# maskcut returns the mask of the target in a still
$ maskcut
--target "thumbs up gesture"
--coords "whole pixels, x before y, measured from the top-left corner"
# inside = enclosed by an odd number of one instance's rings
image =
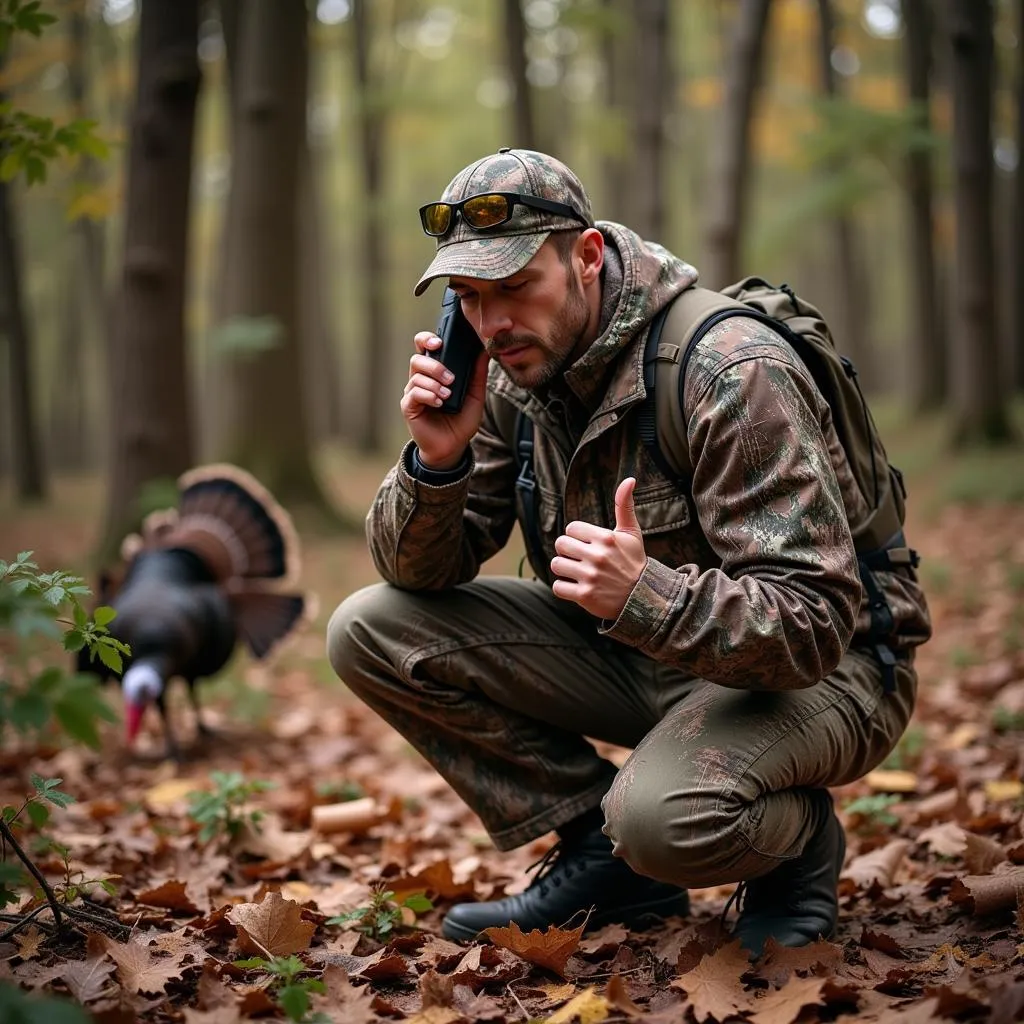
[[[633,495],[636,479],[629,476],[619,484],[615,494],[615,526],[612,530],[576,520],[568,524],[564,534],[555,541],[556,557],[551,560],[551,570],[558,578],[551,587],[555,596],[573,601],[593,615],[605,619],[616,620],[643,571],[647,560],[640,526],[635,513]]]

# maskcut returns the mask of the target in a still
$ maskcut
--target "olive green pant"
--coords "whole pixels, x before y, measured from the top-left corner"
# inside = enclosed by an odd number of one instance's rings
[[[711,684],[664,665],[597,633],[594,619],[535,580],[483,577],[448,591],[412,593],[381,583],[352,594],[336,609],[328,628],[328,653],[334,669],[349,688],[409,740],[479,816],[500,850],[520,845],[601,804],[616,853],[640,873],[690,889],[759,877],[800,852],[820,821],[820,805],[810,791],[852,781],[878,764],[892,749],[910,720],[917,679],[909,661],[898,663],[896,693],[883,693],[879,667],[871,657],[851,650],[828,679],[808,689],[763,692]],[[635,748],[621,770],[599,755],[585,736]]]

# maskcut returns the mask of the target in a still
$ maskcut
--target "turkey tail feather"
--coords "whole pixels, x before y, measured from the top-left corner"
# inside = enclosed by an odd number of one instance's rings
[[[273,652],[301,626],[315,615],[315,603],[310,596],[250,591],[231,595],[231,602],[239,635],[251,651],[255,658],[262,660]]]

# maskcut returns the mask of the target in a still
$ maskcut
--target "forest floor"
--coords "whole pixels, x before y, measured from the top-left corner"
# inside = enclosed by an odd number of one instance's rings
[[[478,821],[409,745],[347,694],[323,658],[323,633],[329,613],[348,592],[376,578],[361,537],[304,536],[304,585],[319,594],[320,616],[270,670],[239,660],[200,697],[219,738],[201,741],[182,693],[175,692],[171,710],[187,754],[181,766],[163,759],[158,720],[149,719],[137,753],[125,752],[118,728],[105,729],[103,749],[19,746],[8,733],[0,750],[0,803],[21,804],[33,773],[56,779],[77,802],[55,811],[47,830],[71,851],[71,867],[85,878],[114,876],[116,896],[95,888],[91,898],[126,926],[121,934],[87,931],[57,942],[33,925],[0,944],[0,979],[81,1003],[99,1020],[231,1024],[251,1017],[362,1022],[393,1020],[446,1024],[468,1021],[750,1021],[756,1024],[843,1020],[917,1022],[944,1019],[1010,1024],[1024,1019],[1024,450],[946,459],[935,423],[901,429],[890,449],[907,470],[911,499],[908,535],[922,557],[936,637],[919,652],[920,694],[913,724],[882,769],[834,793],[849,836],[838,935],[800,951],[776,949],[748,964],[719,921],[731,887],[693,892],[693,917],[640,933],[614,926],[583,936],[577,923],[524,937],[507,931],[465,947],[440,938],[439,919],[454,900],[494,897],[521,887],[550,840],[499,856]],[[61,480],[48,507],[21,511],[0,493],[1,557],[32,548],[43,568],[85,567],[101,506],[98,481]],[[264,813],[260,828],[201,841],[187,794],[210,789],[214,770],[272,783],[247,805]],[[348,512],[361,517],[386,466],[337,454],[323,464]],[[365,814],[344,832],[313,827],[314,808],[346,801]],[[515,540],[488,571],[514,572],[522,549]],[[331,917],[371,906],[375,911],[347,924],[326,924]],[[65,871],[52,855],[40,865],[54,881]],[[321,982],[305,1018],[304,982]],[[255,956],[273,964],[273,970],[234,963]],[[618,762],[629,752],[603,747]]]

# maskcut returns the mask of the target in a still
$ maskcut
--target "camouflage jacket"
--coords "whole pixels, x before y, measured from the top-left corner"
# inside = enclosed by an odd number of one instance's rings
[[[684,407],[693,471],[691,495],[660,472],[640,439],[636,414],[645,395],[642,365],[647,328],[657,311],[698,277],[695,269],[620,225],[600,222],[607,245],[600,334],[584,355],[565,372],[560,386],[541,396],[515,386],[496,363],[491,365],[484,419],[471,447],[470,468],[462,477],[437,487],[412,475],[411,442],[383,482],[367,517],[368,541],[378,570],[388,582],[407,589],[441,589],[467,581],[507,542],[522,510],[517,501],[512,407],[525,411],[534,421],[534,454],[541,553],[529,552],[536,577],[550,584],[554,541],[571,519],[614,527],[614,490],[622,478],[636,476],[635,507],[644,535],[648,564],[616,621],[594,622],[599,631],[656,659],[722,685],[751,689],[784,689],[813,685],[833,670],[849,645],[869,624],[849,524],[867,513],[831,421],[831,412],[797,355],[784,340],[759,322],[735,317],[709,331],[694,350],[685,381]],[[912,568],[877,574],[896,620],[894,646],[906,649],[924,642],[931,633],[927,607]]]

